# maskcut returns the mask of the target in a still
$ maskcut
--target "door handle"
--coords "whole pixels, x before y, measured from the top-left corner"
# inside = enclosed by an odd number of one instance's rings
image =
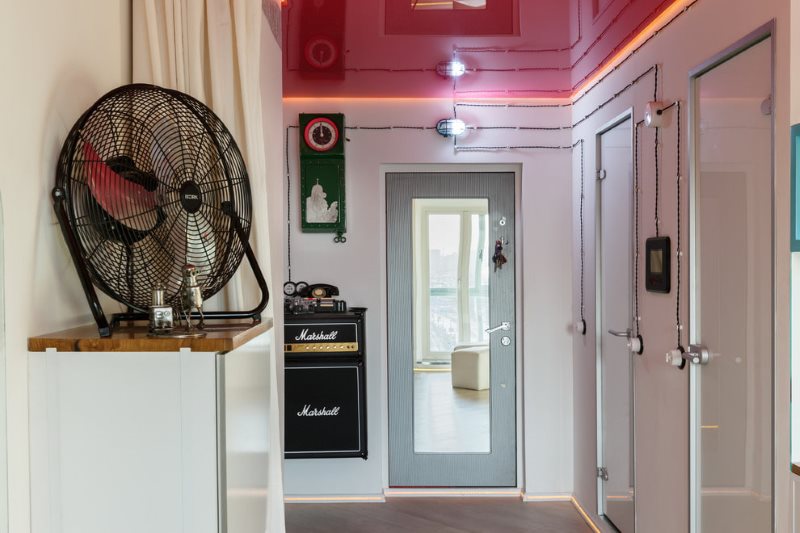
[[[499,325],[492,328],[489,328],[484,331],[489,334],[490,334],[500,330],[506,331],[510,330],[510,322],[504,321]]]
[[[639,355],[643,355],[643,340],[641,335],[634,336],[631,328],[624,331],[608,330],[609,334],[615,337],[626,339],[628,347],[631,352]]]
[[[632,331],[629,329],[625,330],[627,331],[622,331],[608,330],[608,333],[615,337],[630,339],[631,337]]]

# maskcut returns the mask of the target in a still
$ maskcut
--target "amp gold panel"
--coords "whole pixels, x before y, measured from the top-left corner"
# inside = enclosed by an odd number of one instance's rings
[[[339,352],[358,352],[359,346],[357,342],[335,343],[311,343],[289,344],[285,344],[284,349],[286,353],[316,353]]]

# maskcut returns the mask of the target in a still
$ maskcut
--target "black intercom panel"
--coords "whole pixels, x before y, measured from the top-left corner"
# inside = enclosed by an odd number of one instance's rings
[[[645,276],[646,284],[646,289],[651,292],[664,293],[670,293],[671,269],[670,237],[654,237],[646,240],[646,272]]]

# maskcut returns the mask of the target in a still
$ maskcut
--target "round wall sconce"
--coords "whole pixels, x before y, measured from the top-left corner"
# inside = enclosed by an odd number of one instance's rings
[[[436,126],[436,131],[441,135],[445,137],[456,137],[462,135],[466,132],[466,125],[462,120],[453,118],[451,119],[443,119],[438,122]]]
[[[446,61],[439,62],[436,66],[436,72],[441,76],[447,78],[457,78],[465,74],[466,68],[464,64],[457,60],[452,60]]]

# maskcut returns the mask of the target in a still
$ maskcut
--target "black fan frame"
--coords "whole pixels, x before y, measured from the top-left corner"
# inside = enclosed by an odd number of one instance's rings
[[[147,310],[124,301],[104,280],[86,259],[81,240],[78,235],[72,210],[68,209],[69,195],[68,182],[71,178],[73,159],[81,130],[92,113],[105,101],[127,91],[158,91],[185,104],[203,126],[219,154],[224,153],[217,138],[207,122],[192,105],[186,105],[186,101],[205,107],[202,103],[183,93],[153,85],[143,84],[131,84],[114,89],[102,97],[79,118],[68,135],[60,155],[55,188],[52,192],[54,210],[78,274],[83,289],[101,337],[107,337],[120,322],[144,320],[148,318]],[[250,223],[244,227],[233,201],[227,200],[220,203],[219,208],[230,220],[230,235],[225,246],[225,262],[227,260],[233,238],[238,238],[242,247],[241,252],[248,260],[261,292],[261,298],[256,307],[248,311],[219,311],[202,313],[205,319],[234,320],[249,319],[256,323],[260,322],[262,312],[270,302],[268,286],[249,242]],[[95,285],[111,297],[127,304],[128,312],[114,314],[109,324],[95,291]],[[238,154],[238,148],[232,136],[220,119],[218,125],[230,138],[230,145]],[[232,175],[227,160],[221,156],[225,177]],[[248,196],[249,188],[246,170],[243,177]],[[133,229],[123,229],[130,234],[135,233]],[[191,318],[199,318],[199,314],[194,312]],[[65,165],[70,169],[66,172],[62,172]],[[234,271],[238,269],[238,261],[233,267]],[[162,217],[159,206],[158,216]]]

